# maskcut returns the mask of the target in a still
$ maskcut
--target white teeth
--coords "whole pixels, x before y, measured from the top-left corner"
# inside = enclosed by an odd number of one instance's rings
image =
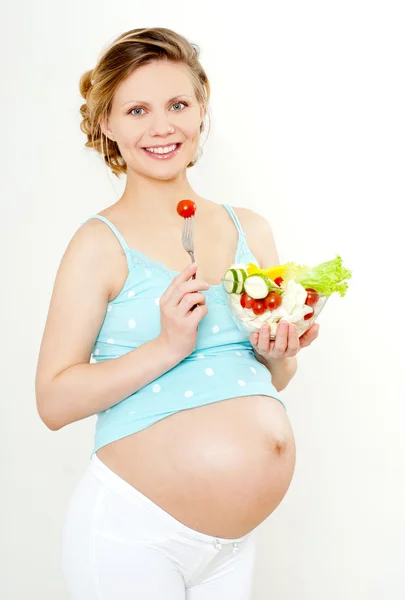
[[[149,148],[146,148],[147,151],[154,153],[161,154],[165,154],[170,152],[174,150],[177,146],[177,144],[172,145],[167,147]]]

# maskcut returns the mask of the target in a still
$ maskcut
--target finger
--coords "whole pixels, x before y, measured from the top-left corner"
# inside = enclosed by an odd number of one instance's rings
[[[174,288],[183,283],[190,280],[197,270],[197,263],[193,262],[183,269],[179,274],[174,277],[162,298],[166,295],[168,299],[171,295]]]
[[[310,345],[318,336],[319,330],[319,324],[315,323],[299,338],[301,348],[306,347]]]
[[[188,316],[186,316],[186,321],[190,326],[193,329],[197,327],[199,322],[201,321],[204,316],[208,313],[208,309],[206,305],[197,305],[195,309],[194,310],[189,312]]]
[[[203,280],[199,279],[191,279],[186,282],[182,282],[176,285],[171,284],[167,291],[167,297],[164,299],[173,306],[177,306],[182,300],[186,294],[198,292],[209,289],[209,284]]]
[[[287,348],[288,344],[288,338],[289,324],[287,321],[281,320],[278,324],[276,333],[276,337],[274,343],[274,353],[278,356],[284,354]]]
[[[294,324],[290,324],[289,326],[288,333],[288,344],[287,349],[286,351],[289,356],[293,356],[299,351],[300,347],[300,343],[297,328]]]
[[[193,262],[186,266],[173,280],[173,284],[177,285],[185,281],[188,281],[192,275],[196,273],[197,269],[197,262]]]
[[[259,335],[258,333],[253,333],[250,337],[250,341],[252,345],[252,346],[256,347],[258,343]]]
[[[180,302],[177,308],[181,316],[185,316],[191,310],[193,306],[197,305],[201,305],[205,304],[206,300],[204,294],[196,292],[197,293],[189,293],[184,296]]]
[[[270,336],[270,329],[269,325],[265,324],[264,324],[259,331],[257,349],[261,354],[266,354],[269,352]]]

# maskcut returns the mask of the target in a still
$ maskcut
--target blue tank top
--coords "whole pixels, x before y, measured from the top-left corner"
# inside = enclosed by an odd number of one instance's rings
[[[274,397],[281,402],[279,394],[272,383],[270,371],[255,358],[252,346],[233,321],[222,284],[218,284],[204,291],[208,313],[199,323],[196,346],[194,352],[167,372],[110,408],[98,414],[93,453],[107,444],[146,428],[154,423],[179,411],[205,405],[234,397],[260,395]],[[84,222],[96,217],[108,225],[122,246],[128,262],[128,276],[118,296],[108,304],[105,316],[92,350],[92,362],[100,362],[116,358],[135,349],[158,336],[160,331],[160,316],[159,299],[178,272],[168,269],[161,263],[150,259],[142,252],[129,247],[115,226],[102,215],[93,215]],[[258,264],[248,246],[238,218],[231,206],[223,204],[235,223],[239,234],[234,263],[251,262]]]

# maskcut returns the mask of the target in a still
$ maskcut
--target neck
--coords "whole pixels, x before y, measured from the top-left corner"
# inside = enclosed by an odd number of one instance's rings
[[[160,180],[138,176],[128,176],[124,192],[119,202],[129,210],[135,216],[141,220],[150,217],[160,220],[159,217],[165,219],[172,217],[177,220],[176,208],[179,201],[185,199],[190,199],[196,202],[201,200],[189,183],[185,173],[170,180]]]

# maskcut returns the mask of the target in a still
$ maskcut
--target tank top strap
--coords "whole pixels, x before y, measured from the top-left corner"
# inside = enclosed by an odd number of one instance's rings
[[[223,204],[224,208],[227,210],[231,217],[240,235],[245,236],[245,233],[242,228],[240,221],[231,205],[227,204]]]
[[[258,261],[252,252],[248,244],[246,239],[246,235],[242,228],[240,221],[232,207],[228,204],[223,204],[223,205],[231,216],[238,231],[239,235],[238,245],[235,257],[235,263],[253,263],[259,266],[259,262]]]
[[[92,219],[98,219],[104,222],[110,229],[116,237],[120,244],[125,254],[127,261],[128,266],[131,271],[133,264],[129,247],[128,245],[123,237],[116,227],[108,219],[101,215],[96,214],[91,216],[81,223],[81,225]]]
[[[111,230],[114,233],[118,240],[125,253],[129,250],[129,248],[126,242],[121,234],[115,226],[106,218],[101,215],[95,214],[97,215],[90,216],[89,218],[82,222],[82,225],[91,219],[95,218],[100,220],[104,222]]]

